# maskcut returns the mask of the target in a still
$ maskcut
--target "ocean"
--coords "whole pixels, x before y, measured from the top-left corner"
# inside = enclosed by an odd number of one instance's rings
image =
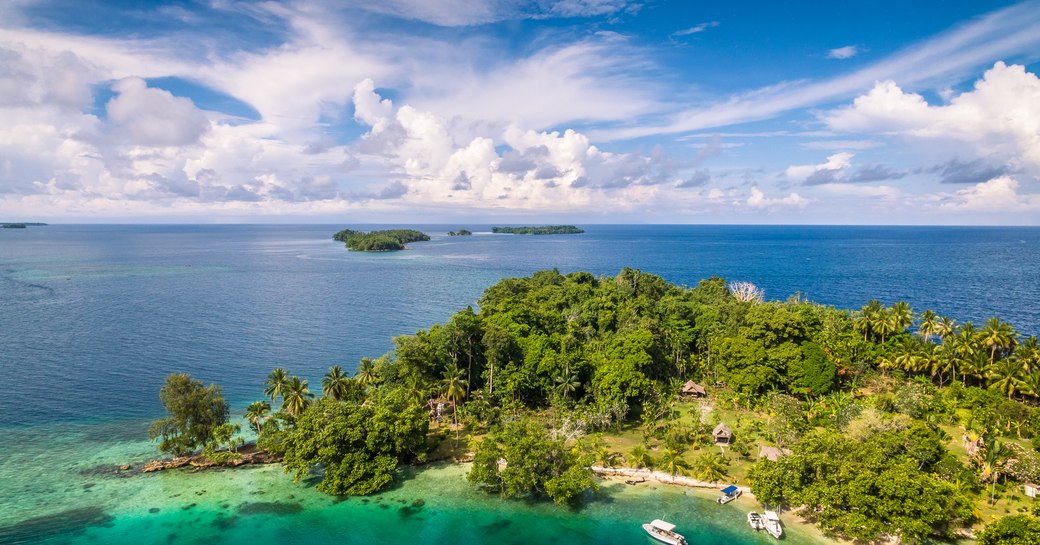
[[[796,295],[839,308],[858,308],[874,297],[886,304],[905,299],[917,311],[930,309],[963,322],[998,316],[1024,334],[1040,335],[1040,228],[744,226],[584,226],[586,234],[541,236],[491,235],[489,226],[464,225],[416,226],[434,237],[400,253],[349,253],[330,236],[343,227],[370,229],[382,226],[163,225],[56,225],[0,232],[0,416],[0,543],[190,543],[219,540],[228,543],[385,543],[451,541],[458,544],[515,542],[626,543],[645,539],[636,521],[668,514],[700,536],[694,543],[759,541],[743,529],[740,509],[716,510],[712,501],[670,490],[615,490],[577,511],[496,500],[463,487],[446,497],[436,491],[457,485],[442,481],[457,468],[420,471],[380,499],[334,501],[269,468],[199,474],[119,475],[112,468],[158,455],[145,436],[148,421],[162,414],[157,392],[166,374],[180,371],[219,385],[236,410],[262,397],[264,377],[275,366],[310,379],[314,391],[328,367],[337,363],[352,371],[362,356],[376,357],[392,349],[392,338],[447,320],[498,280],[552,268],[613,276],[626,265],[690,287],[712,274],[752,282],[765,289],[767,300]],[[473,237],[447,237],[447,230],[472,229]]]

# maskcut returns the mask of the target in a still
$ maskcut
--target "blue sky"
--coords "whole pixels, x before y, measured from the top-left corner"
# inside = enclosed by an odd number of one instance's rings
[[[103,2],[15,0],[0,5],[0,219],[63,222],[505,222],[893,224],[1039,224],[1040,207],[1040,2],[753,2],[704,4],[646,0],[452,0]]]

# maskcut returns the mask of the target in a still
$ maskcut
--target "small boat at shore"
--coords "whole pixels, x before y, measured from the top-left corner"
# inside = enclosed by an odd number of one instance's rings
[[[779,539],[783,536],[783,531],[778,514],[774,511],[765,511],[763,514],[765,529],[769,534],[775,538]]]
[[[747,520],[749,525],[752,529],[757,531],[765,529],[765,522],[763,518],[759,513],[755,512],[749,512],[747,515]]]
[[[649,523],[645,523],[641,526],[650,536],[657,540],[670,545],[688,545],[685,537],[674,531],[675,525],[659,519],[655,519]]]
[[[717,503],[721,504],[725,504],[730,502],[739,497],[742,493],[741,489],[734,485],[731,485],[721,490],[722,494],[718,499],[717,497]]]

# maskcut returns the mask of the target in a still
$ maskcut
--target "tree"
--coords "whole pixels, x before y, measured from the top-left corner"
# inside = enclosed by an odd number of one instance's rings
[[[993,366],[998,350],[1002,352],[1011,350],[1017,344],[1016,333],[1010,325],[997,319],[999,318],[994,317],[988,320],[986,324],[979,332],[979,336],[982,346],[990,348],[989,364]]]
[[[206,444],[211,438],[216,427],[227,422],[229,409],[223,398],[221,388],[215,385],[206,386],[200,381],[194,380],[187,374],[169,374],[160,390],[160,398],[169,416],[155,421],[150,425],[149,434],[150,439],[161,438],[159,450],[177,455],[183,455]]]
[[[646,447],[641,444],[633,447],[628,458],[628,463],[638,468],[650,468],[654,467],[654,461]]]
[[[926,342],[931,342],[931,338],[938,334],[938,317],[932,310],[925,310],[920,317],[920,323],[918,328],[918,332],[924,340]]]
[[[243,416],[248,421],[257,428],[257,435],[259,436],[261,432],[261,426],[271,407],[266,401],[257,401],[250,404],[247,408]]]
[[[355,375],[355,379],[362,388],[366,388],[371,385],[378,383],[379,378],[375,362],[369,358],[363,357],[360,362],[358,369]]]
[[[1001,518],[986,525],[985,529],[978,536],[978,545],[1040,545],[1040,519],[1026,515],[1009,515]]]
[[[669,473],[674,478],[679,474],[685,475],[690,466],[684,458],[684,449],[673,447],[666,448],[659,461],[658,467]]]
[[[442,382],[442,390],[445,397],[452,401],[453,405],[453,422],[456,427],[456,434],[458,437],[458,428],[457,407],[459,400],[465,397],[467,393],[467,381],[462,378],[464,372],[453,364],[445,370]]]
[[[724,457],[719,453],[706,451],[700,454],[695,460],[692,466],[692,469],[696,478],[706,482],[715,483],[721,480],[727,476],[727,472],[725,467],[726,461]]]
[[[1022,363],[1014,358],[1005,358],[992,367],[990,377],[990,388],[1006,394],[1008,399],[1011,399],[1014,394],[1025,388],[1026,384],[1023,378],[1025,370]]]
[[[340,401],[345,399],[350,391],[351,379],[345,375],[341,366],[335,365],[329,369],[328,373],[322,378],[322,387],[324,395],[335,401]]]
[[[264,391],[265,395],[269,396],[272,402],[275,402],[283,393],[285,384],[288,380],[288,374],[286,370],[282,368],[275,368],[268,376],[266,382],[266,386]]]
[[[558,391],[565,401],[569,399],[569,394],[572,393],[579,388],[581,384],[576,373],[571,372],[569,365],[567,365],[564,371],[554,379],[557,385],[557,389]]]
[[[298,416],[309,406],[314,395],[309,389],[307,380],[302,380],[297,376],[291,376],[283,387],[283,410],[291,416]]]

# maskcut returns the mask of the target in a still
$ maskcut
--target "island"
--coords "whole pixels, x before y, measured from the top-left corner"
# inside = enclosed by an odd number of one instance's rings
[[[447,459],[467,462],[466,480],[475,488],[496,496],[576,506],[618,487],[655,482],[741,491],[732,501],[750,511],[783,509],[785,525],[814,524],[830,534],[863,543],[953,541],[975,535],[981,545],[1021,543],[1040,529],[1040,504],[1034,502],[1040,476],[1040,342],[995,317],[977,326],[929,311],[914,312],[906,301],[887,306],[874,299],[852,312],[794,297],[770,302],[755,284],[711,277],[688,289],[654,275],[627,268],[612,277],[544,270],[525,278],[506,278],[489,287],[478,301],[479,312],[468,306],[427,330],[393,338],[393,350],[376,359],[362,358],[352,376],[339,365],[313,383],[280,367],[270,372],[262,396],[245,410],[243,424],[231,424],[220,388],[174,373],[159,394],[170,415],[155,422],[150,430],[163,452],[182,457],[202,450],[188,465],[255,463],[239,451],[241,425],[256,429],[256,450],[294,477],[334,496],[372,495],[402,478],[398,467]]]
[[[22,229],[26,228],[30,226],[44,226],[48,224],[44,223],[22,222],[13,222],[11,223],[0,223],[0,228],[9,229]]]
[[[421,241],[429,241],[430,237],[426,234],[417,230],[405,229],[382,230],[366,232],[345,229],[333,234],[333,240],[344,242],[348,250],[355,251],[374,252],[397,251],[406,249],[406,243]]]
[[[469,236],[473,234],[472,232],[466,229],[461,229],[458,231],[449,231],[448,234],[450,236]]]
[[[516,227],[492,227],[492,233],[509,234],[536,235],[563,234],[581,234],[585,231],[573,225],[553,225],[551,226],[538,226]]]

